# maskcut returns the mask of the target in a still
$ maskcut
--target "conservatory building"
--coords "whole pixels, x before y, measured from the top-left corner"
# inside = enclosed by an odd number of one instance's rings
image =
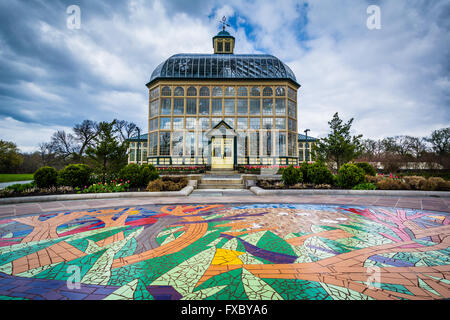
[[[285,165],[298,163],[297,124],[297,91],[300,86],[290,68],[277,58],[271,55],[253,54],[234,54],[235,39],[226,31],[221,31],[213,40],[214,54],[176,54],[162,63],[155,69],[147,86],[149,90],[149,128],[147,144],[147,162],[158,166],[209,165],[213,169],[231,169],[238,165]]]

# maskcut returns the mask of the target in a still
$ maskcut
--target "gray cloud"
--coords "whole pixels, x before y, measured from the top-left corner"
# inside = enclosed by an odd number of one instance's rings
[[[253,1],[147,1],[139,0],[117,1],[42,1],[0,1],[0,135],[2,139],[18,141],[20,148],[30,150],[49,137],[51,130],[70,127],[83,119],[104,120],[119,118],[134,121],[147,131],[147,92],[145,86],[154,68],[172,54],[183,52],[211,52],[211,38],[218,30],[217,18],[225,13],[237,21],[232,29],[237,39],[237,53],[262,52],[276,55],[292,68],[302,86],[299,96],[299,123],[301,131],[308,126],[316,136],[327,133],[327,122],[337,110],[344,118],[355,117],[355,130],[373,138],[399,134],[426,135],[434,129],[450,125],[450,47],[450,5],[448,1],[375,1],[382,9],[382,30],[370,31],[365,27],[366,7],[374,1],[290,1],[276,2],[267,0]],[[80,5],[82,12],[81,30],[66,29],[66,8],[73,4]]]

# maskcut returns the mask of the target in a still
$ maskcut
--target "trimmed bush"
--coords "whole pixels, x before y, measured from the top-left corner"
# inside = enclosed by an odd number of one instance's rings
[[[339,187],[344,188],[350,189],[359,184],[364,182],[365,180],[365,174],[364,170],[360,168],[353,164],[344,164],[339,170],[337,177],[337,184]]]
[[[67,166],[63,169],[59,171],[58,176],[58,184],[62,186],[69,186],[74,188],[79,187],[77,188],[82,188],[89,185],[92,173],[92,169],[88,166],[84,164],[72,164]]]
[[[376,175],[376,171],[374,167],[368,163],[366,162],[357,162],[359,163],[355,163],[355,165],[364,170],[365,174],[370,176],[374,176]]]
[[[422,184],[421,189],[427,191],[450,191],[450,182],[443,179],[439,177],[430,177]]]
[[[119,179],[125,181],[129,181],[130,187],[138,187],[147,186],[151,180],[153,181],[159,178],[159,174],[157,169],[153,165],[149,165],[145,164],[141,166],[137,164],[129,164],[120,170],[119,175]]]
[[[409,184],[396,179],[386,178],[382,180],[377,184],[378,189],[383,190],[409,190],[411,189]]]
[[[291,186],[303,181],[302,178],[302,173],[300,169],[296,169],[293,165],[289,166],[283,170],[282,174],[282,178],[283,182],[286,186]]]
[[[150,182],[147,187],[147,191],[151,192],[170,191],[178,191],[182,189],[187,186],[188,182],[187,178],[183,177],[163,177]]]
[[[369,182],[364,182],[366,183],[361,183],[352,188],[352,190],[376,190],[377,188],[378,187],[374,184]]]
[[[406,176],[402,178],[410,187],[411,190],[422,190],[425,186],[427,182],[427,179],[423,177],[419,176]]]
[[[326,165],[322,162],[316,162],[307,166],[307,174],[309,181],[317,185],[324,184],[332,184],[333,182],[333,176],[331,172]]]
[[[152,181],[153,181],[159,178],[159,174],[157,169],[151,164],[150,165],[146,164],[145,164],[141,166],[141,180],[142,178],[141,185],[143,186],[147,186],[151,180]]]
[[[137,164],[129,164],[123,168],[119,171],[119,175],[118,178],[126,182],[129,181],[130,187],[139,187],[143,185],[141,170],[141,167]]]
[[[34,174],[34,180],[38,188],[48,188],[53,187],[57,185],[58,173],[53,167],[45,166],[37,170]]]
[[[300,165],[299,169],[302,174],[302,181],[305,183],[312,183],[311,179],[309,175],[309,167],[311,166],[308,162],[304,162]]]

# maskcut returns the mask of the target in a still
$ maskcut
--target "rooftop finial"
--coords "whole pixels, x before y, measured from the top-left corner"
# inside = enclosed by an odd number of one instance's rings
[[[227,25],[229,28],[230,26],[227,22],[227,17],[225,16],[223,16],[222,21],[220,23],[222,24],[223,30],[224,32]]]

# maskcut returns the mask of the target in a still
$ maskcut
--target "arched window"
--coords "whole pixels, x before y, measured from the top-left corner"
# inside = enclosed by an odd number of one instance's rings
[[[200,96],[209,96],[210,94],[209,88],[207,87],[202,87],[200,90]]]
[[[238,96],[247,96],[248,94],[247,87],[239,87],[238,90]]]
[[[263,96],[273,96],[273,89],[270,87],[265,87],[263,91]]]
[[[181,87],[176,87],[174,91],[174,96],[184,96],[184,89]]]
[[[252,87],[250,92],[251,96],[259,96],[261,95],[260,90],[260,88],[258,87]]]
[[[189,87],[187,90],[187,96],[197,96],[197,89],[194,87]]]
[[[280,86],[276,88],[276,96],[284,96],[286,95],[286,91],[285,87]]]
[[[225,96],[235,96],[235,91],[234,87],[226,87],[225,92]]]
[[[163,87],[161,91],[161,95],[164,96],[171,96],[171,88],[167,86],[165,87]]]
[[[213,96],[223,96],[222,88],[220,87],[214,87],[212,91]]]

